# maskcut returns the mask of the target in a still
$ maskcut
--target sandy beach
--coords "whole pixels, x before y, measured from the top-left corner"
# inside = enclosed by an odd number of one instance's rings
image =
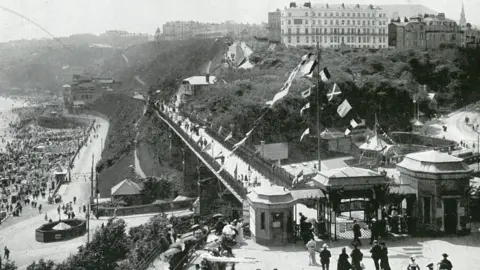
[[[3,152],[5,150],[5,146],[8,142],[13,140],[13,134],[9,132],[12,130],[9,126],[9,123],[18,120],[18,115],[11,111],[16,108],[20,108],[28,106],[30,104],[23,100],[17,99],[11,99],[6,97],[0,96],[0,152]]]

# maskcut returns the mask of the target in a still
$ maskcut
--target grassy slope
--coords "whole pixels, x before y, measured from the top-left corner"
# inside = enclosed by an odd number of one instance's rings
[[[338,51],[328,50],[322,53],[322,59],[332,75],[332,82],[336,82],[359,116],[367,119],[367,123],[372,124],[375,112],[379,115],[381,124],[389,129],[400,130],[408,129],[412,114],[412,100],[414,96],[421,101],[421,109],[428,114],[427,92],[418,92],[418,83],[427,84],[429,91],[435,91],[440,105],[446,106],[462,102],[461,97],[472,97],[473,88],[479,83],[478,76],[474,76],[475,68],[479,68],[480,58],[478,52],[464,51],[452,49],[427,52],[410,50],[390,51]],[[238,133],[246,133],[252,126],[254,120],[259,116],[266,101],[272,98],[286,80],[289,73],[298,63],[302,55],[306,54],[312,48],[286,48],[278,45],[275,51],[267,51],[268,44],[256,43],[254,47],[255,52],[250,58],[252,63],[256,63],[256,68],[249,70],[233,70],[222,68],[217,70],[216,75],[229,83],[222,85],[217,85],[203,89],[186,106],[186,110],[195,110],[201,116],[210,120],[216,125],[227,127],[232,123],[236,124]],[[299,94],[312,84],[308,79],[299,78],[293,83],[289,95],[268,112],[263,122],[254,134],[253,143],[258,143],[262,138],[268,143],[285,141],[290,143],[294,159],[308,159],[313,157],[315,140],[311,139],[300,143],[298,138],[307,125],[307,117],[300,117],[299,110],[306,102]],[[322,120],[327,127],[346,127],[351,118],[339,118],[335,111],[338,104],[331,104],[325,111]],[[332,88],[331,82],[327,87]]]

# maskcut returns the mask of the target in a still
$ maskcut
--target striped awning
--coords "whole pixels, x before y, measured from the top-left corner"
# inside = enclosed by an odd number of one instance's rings
[[[294,199],[296,200],[315,199],[321,199],[325,198],[325,194],[318,188],[314,188],[316,189],[307,189],[291,190],[291,194]]]
[[[401,195],[414,195],[416,194],[416,190],[409,185],[407,184],[401,184],[399,185],[391,185],[389,188],[389,190],[390,194]]]

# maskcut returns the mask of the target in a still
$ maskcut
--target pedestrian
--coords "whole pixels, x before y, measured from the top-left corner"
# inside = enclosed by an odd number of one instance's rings
[[[307,242],[306,246],[308,251],[309,257],[309,266],[313,266],[317,265],[315,257],[316,241],[312,238]]]
[[[362,236],[361,231],[360,225],[359,225],[357,220],[354,220],[353,230],[354,234],[354,239],[352,243],[352,246],[356,246],[354,245],[361,246],[362,244],[360,238]]]
[[[444,253],[443,255],[442,253],[443,258],[438,265],[439,265],[439,270],[451,270],[453,267],[452,263],[446,258],[448,258],[448,254]]]
[[[416,260],[415,256],[411,256],[410,258],[410,262],[407,268],[407,270],[420,270],[419,266],[417,265],[419,264],[416,264]]]
[[[337,270],[349,270],[351,269],[351,265],[348,259],[350,258],[346,252],[346,247],[342,248],[342,252],[339,256],[337,266]]]
[[[354,249],[352,251],[350,255],[351,259],[352,270],[360,270],[364,267],[362,267],[363,253],[359,250],[357,245],[354,245]]]
[[[378,226],[377,222],[375,218],[374,217],[371,221],[371,230],[370,245],[372,245],[374,240],[376,240],[378,237]]]
[[[38,208],[39,209],[39,213],[41,213],[42,207],[41,203]]]
[[[322,270],[329,270],[330,259],[331,257],[331,253],[328,249],[328,248],[327,244],[323,244],[323,249],[324,250],[320,251],[320,262],[322,266]]]
[[[391,270],[391,268],[389,264],[388,254],[388,250],[385,242],[381,242],[380,246],[381,246],[380,268],[383,270]]]
[[[378,244],[378,241],[376,240],[374,240],[373,246],[370,251],[372,259],[373,259],[375,267],[376,270],[380,270],[379,259],[380,261],[382,249],[381,248]]]
[[[77,199],[74,195],[73,199],[74,205],[76,203],[76,199]]]
[[[428,269],[429,270],[434,270],[434,263],[431,263],[426,266]]]
[[[6,245],[4,248],[4,258],[7,260],[9,260],[9,257],[10,251],[7,247]]]

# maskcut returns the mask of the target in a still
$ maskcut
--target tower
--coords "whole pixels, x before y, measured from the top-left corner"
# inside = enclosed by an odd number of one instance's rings
[[[465,26],[466,24],[466,20],[465,16],[464,5],[462,1],[462,8],[460,18],[459,25],[461,26]]]

